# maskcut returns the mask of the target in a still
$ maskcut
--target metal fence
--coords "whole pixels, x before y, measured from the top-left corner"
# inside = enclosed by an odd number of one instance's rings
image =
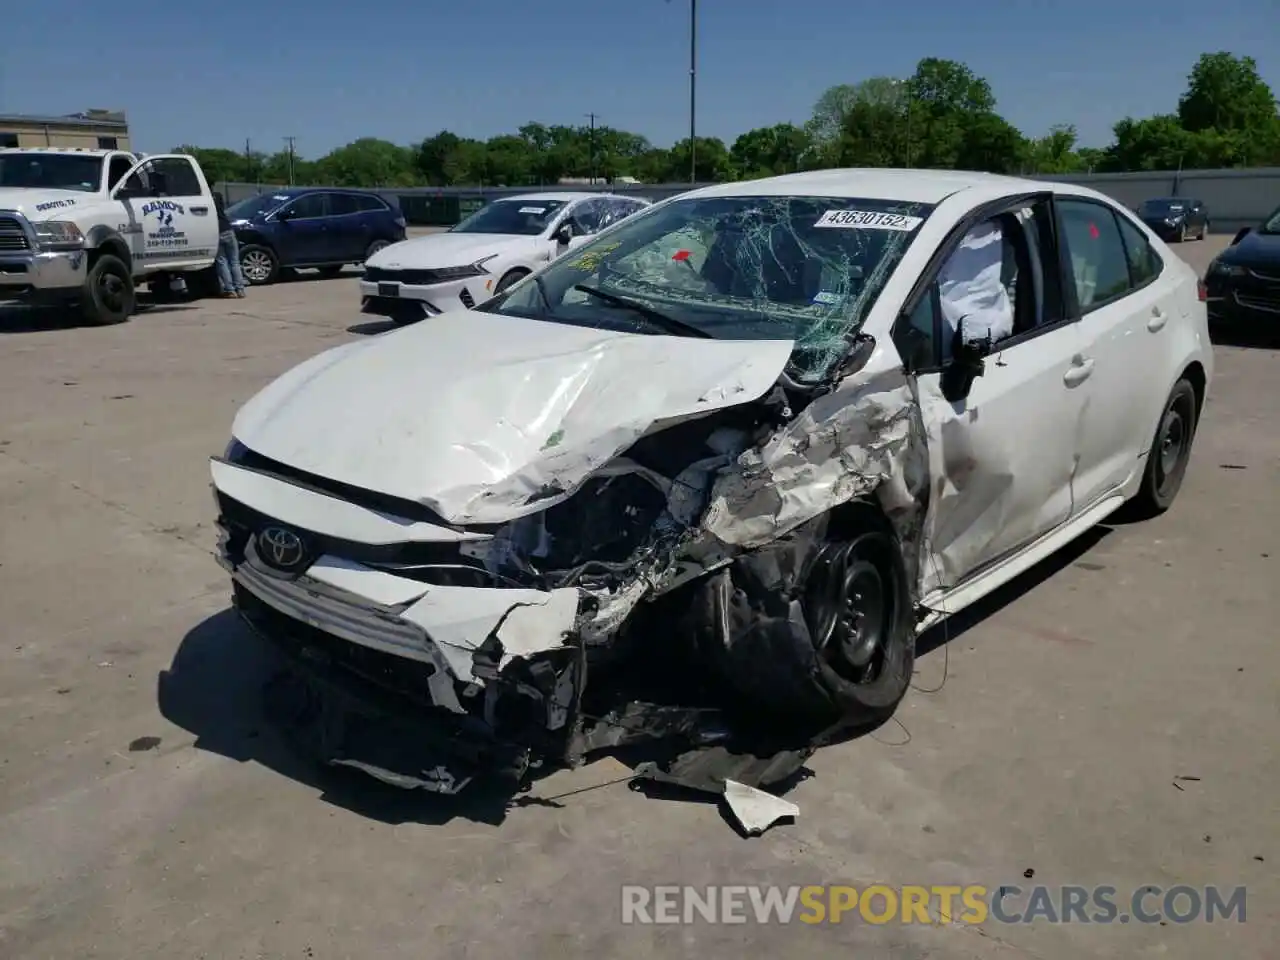
[[[1201,200],[1208,208],[1214,232],[1234,232],[1241,227],[1254,225],[1280,206],[1280,168],[1256,168],[1073,175],[1032,175],[1032,179],[1065,181],[1093,188],[1132,208],[1148,198],[1183,195]],[[657,201],[692,189],[689,184],[627,185],[612,186],[469,187],[379,188],[377,192],[400,206],[408,222],[416,226],[450,226],[484,204],[498,198],[533,192],[566,192],[589,191],[634,195]],[[228,204],[259,194],[285,189],[283,184],[218,183]]]

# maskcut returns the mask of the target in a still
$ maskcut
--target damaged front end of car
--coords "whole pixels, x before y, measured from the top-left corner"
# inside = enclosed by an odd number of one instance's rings
[[[915,623],[913,600],[928,474],[918,407],[897,355],[864,338],[850,354],[852,360],[819,385],[803,386],[781,374],[770,389],[610,437],[611,455],[577,472],[546,468],[558,446],[574,444],[570,419],[541,439],[542,464],[501,487],[469,490],[459,523],[431,507],[310,473],[237,443],[213,463],[222,563],[232,574],[236,608],[252,628],[288,654],[295,669],[272,690],[272,709],[328,763],[356,768],[398,786],[455,794],[474,778],[499,776],[519,784],[538,766],[580,763],[593,754],[647,741],[674,746],[667,762],[648,768],[649,776],[707,789],[728,778],[756,786],[793,775],[824,736],[844,724],[873,722],[895,706],[910,677]],[[502,506],[514,517],[494,522]]]

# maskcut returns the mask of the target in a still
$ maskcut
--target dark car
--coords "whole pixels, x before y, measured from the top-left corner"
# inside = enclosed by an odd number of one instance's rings
[[[399,210],[378,194],[366,191],[330,189],[290,189],[248,198],[229,207],[227,211],[239,241],[242,268],[247,281],[254,285],[271,283],[282,271],[297,268],[319,268],[323,274],[336,275],[345,265],[362,263],[382,248],[405,239],[406,222]]]
[[[1202,202],[1196,199],[1183,197],[1152,198],[1141,203],[1135,211],[1148,227],[1165,241],[1184,241],[1192,237],[1198,240],[1204,239],[1210,230],[1208,211]]]
[[[1205,279],[1209,318],[1219,324],[1260,321],[1273,323],[1272,332],[1280,331],[1280,207],[1257,227],[1241,230],[1232,242],[1209,266]]]

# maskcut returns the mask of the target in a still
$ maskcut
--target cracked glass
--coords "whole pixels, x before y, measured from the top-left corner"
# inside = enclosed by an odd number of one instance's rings
[[[676,199],[636,215],[557,260],[534,278],[480,308],[490,312],[620,331],[733,339],[793,339],[792,376],[816,380],[845,354],[880,291],[933,206],[878,199],[791,196],[713,197]]]

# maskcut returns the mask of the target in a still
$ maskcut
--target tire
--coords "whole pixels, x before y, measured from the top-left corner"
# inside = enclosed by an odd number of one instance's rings
[[[86,276],[81,307],[82,313],[87,322],[96,325],[110,325],[125,322],[136,310],[136,292],[130,270],[121,259],[111,254],[104,253],[97,256]]]
[[[258,244],[250,244],[241,247],[239,251],[242,271],[246,281],[253,286],[270,284],[276,280],[280,272],[278,257],[271,248]]]
[[[915,632],[905,566],[897,541],[886,523],[873,523],[865,532],[829,538],[804,573],[798,588],[806,631],[790,623],[794,607],[786,597],[773,596],[776,586],[765,593],[751,569],[729,568],[724,589],[709,588],[710,605],[698,615],[704,622],[753,624],[729,644],[708,635],[704,649],[710,668],[723,679],[750,715],[819,728],[838,723],[859,727],[877,725],[892,715],[910,687],[915,655]]]
[[[516,268],[503,275],[495,288],[493,296],[496,296],[504,292],[525,277],[529,275],[530,271],[522,268]]]
[[[1207,219],[1202,226],[1198,239],[1205,240],[1210,230],[1210,225]]]
[[[1149,450],[1141,484],[1138,491],[1125,507],[1135,519],[1147,519],[1163,513],[1169,509],[1182,484],[1196,430],[1198,413],[1195,390],[1189,381],[1182,379],[1175,384],[1163,411]]]
[[[1185,222],[1179,228],[1177,235],[1177,242],[1180,243],[1186,242],[1187,238],[1187,232]]]
[[[211,266],[202,270],[186,273],[182,275],[186,281],[188,290],[188,299],[195,300],[217,297],[221,293],[216,267]]]
[[[366,250],[364,257],[365,262],[383,249],[391,245],[388,241],[381,239],[373,241]]]
[[[319,275],[323,278],[329,279],[338,277],[344,268],[344,264],[332,265],[319,268]]]

